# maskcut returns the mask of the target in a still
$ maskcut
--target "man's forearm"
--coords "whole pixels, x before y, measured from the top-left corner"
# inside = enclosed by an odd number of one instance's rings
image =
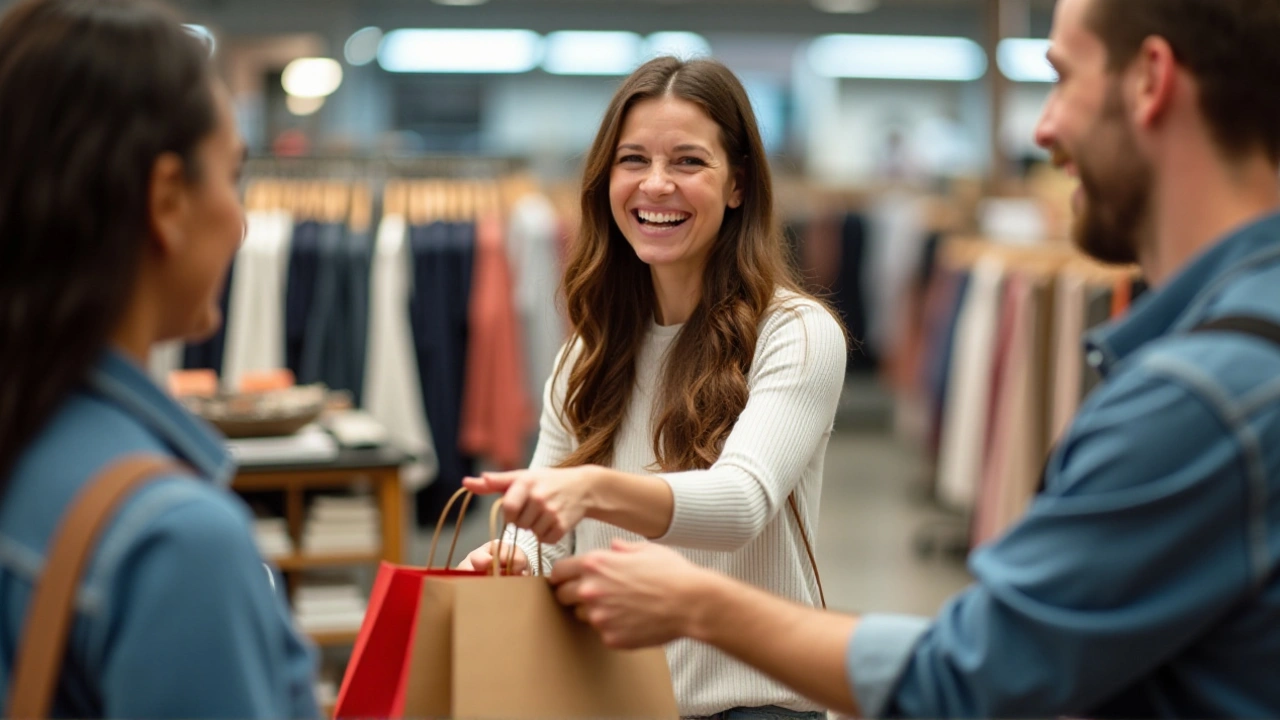
[[[847,649],[859,622],[858,618],[801,606],[718,574],[708,576],[695,598],[690,598],[690,637],[713,646],[770,676],[830,709],[857,716],[860,711],[846,672]]]

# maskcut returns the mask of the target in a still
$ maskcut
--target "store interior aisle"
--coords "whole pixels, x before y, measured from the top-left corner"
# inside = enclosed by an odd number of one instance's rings
[[[916,551],[916,539],[930,528],[954,521],[919,499],[918,486],[923,469],[920,454],[892,437],[881,420],[888,409],[872,383],[856,383],[847,388],[836,430],[828,448],[817,552],[829,603],[833,609],[862,612],[889,612],[934,615],[949,596],[968,584],[970,577],[960,561],[939,555],[924,557]],[[481,511],[473,511],[464,525],[455,562],[488,538],[487,520]],[[429,531],[414,538],[411,560],[418,565],[426,561],[430,540]],[[449,542],[442,540],[437,562],[442,562]]]

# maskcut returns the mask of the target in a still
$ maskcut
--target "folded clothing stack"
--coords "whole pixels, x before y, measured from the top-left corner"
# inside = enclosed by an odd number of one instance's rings
[[[273,517],[259,517],[254,520],[253,530],[255,542],[264,557],[273,560],[292,555],[294,551],[292,540],[289,536],[286,522],[283,518]]]
[[[335,496],[325,495],[316,497],[310,508],[303,531],[302,550],[303,554],[341,554],[378,553],[381,548],[379,511],[371,496]]]
[[[238,438],[226,440],[226,446],[238,464],[252,466],[287,465],[297,463],[331,462],[338,457],[340,449],[337,441],[319,425],[311,424],[290,435],[274,437]]]
[[[317,703],[322,710],[322,712],[336,704],[338,689],[338,684],[334,678],[324,673],[315,685],[315,691]]]
[[[367,601],[356,584],[299,585],[294,597],[294,612],[298,625],[305,632],[314,633],[354,632],[360,628],[367,608]]]

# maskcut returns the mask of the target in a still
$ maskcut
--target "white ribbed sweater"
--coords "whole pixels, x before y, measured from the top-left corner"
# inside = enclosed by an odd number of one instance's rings
[[[813,607],[819,604],[817,587],[795,519],[788,507],[787,496],[795,491],[807,533],[815,538],[825,454],[844,377],[846,354],[845,339],[834,317],[811,300],[780,295],[779,303],[763,322],[749,376],[749,399],[717,462],[709,470],[657,474],[671,485],[676,503],[669,533],[656,541],[678,549],[693,562]],[[795,710],[819,710],[818,706],[721,652],[689,640],[680,640],[666,647],[681,715],[706,716],[732,708],[777,705]],[[665,356],[682,326],[650,327],[637,359],[636,387],[615,445],[614,469],[640,475],[654,472],[652,410]],[[564,376],[547,382],[539,440],[531,467],[545,467],[559,464],[577,444],[557,414],[565,395]],[[638,541],[640,536],[588,519],[557,546],[543,546],[548,566],[563,556],[608,548],[615,538]],[[528,535],[516,540],[534,558]]]

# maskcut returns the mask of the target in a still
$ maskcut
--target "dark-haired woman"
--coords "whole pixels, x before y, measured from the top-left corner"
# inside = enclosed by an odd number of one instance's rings
[[[847,340],[828,308],[802,292],[791,277],[775,221],[770,173],[747,94],[733,73],[714,61],[661,58],[645,64],[623,83],[608,109],[588,160],[582,195],[583,222],[567,268],[564,287],[573,334],[547,389],[540,438],[531,469],[467,480],[468,487],[480,493],[502,492],[508,518],[549,544],[548,560],[609,547],[615,540],[650,540],[679,548],[692,561],[801,602],[817,605],[821,594],[806,549],[816,529],[824,457],[844,376]],[[681,640],[667,648],[680,709],[685,716],[786,717],[817,715],[820,707],[712,648]],[[490,567],[489,547],[471,553],[466,566]]]
[[[58,717],[183,718],[274,718],[315,716],[314,657],[295,630],[254,545],[248,510],[226,488],[234,468],[220,438],[149,381],[143,369],[152,345],[164,339],[201,337],[218,326],[216,294],[244,231],[237,184],[244,148],[236,130],[228,93],[212,74],[208,48],[161,8],[136,0],[29,0],[13,6],[0,20],[0,387],[0,696],[10,697],[18,640],[56,527],[73,499],[96,475],[128,455],[160,455],[181,466],[128,498],[100,538],[78,587],[72,626],[51,712]]]

